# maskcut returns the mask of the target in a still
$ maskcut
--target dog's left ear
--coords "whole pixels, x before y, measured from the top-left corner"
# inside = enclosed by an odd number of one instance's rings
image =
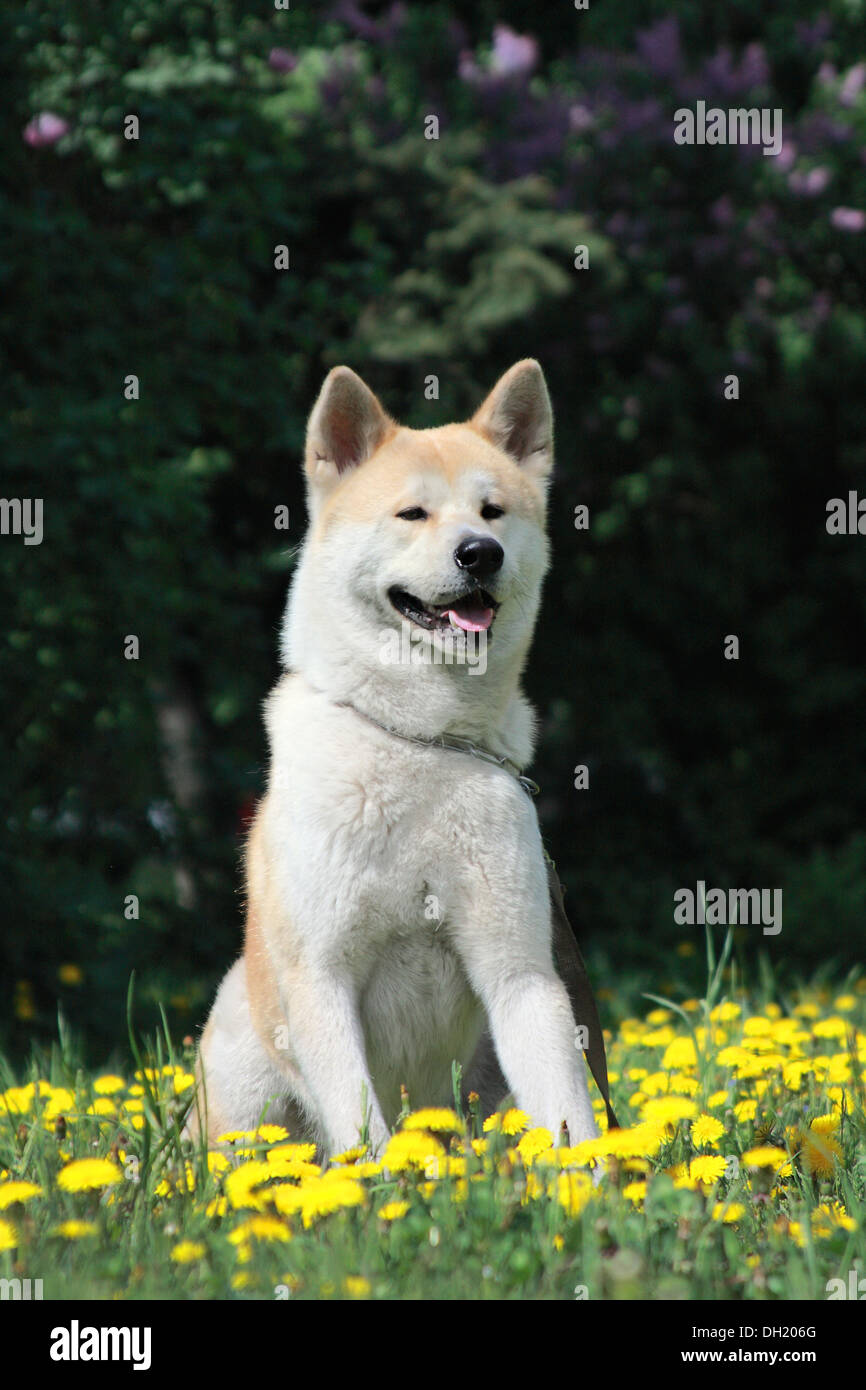
[[[553,414],[549,395],[541,367],[535,359],[524,359],[512,366],[499,380],[470,422],[531,476],[544,482],[551,472],[553,461]]]

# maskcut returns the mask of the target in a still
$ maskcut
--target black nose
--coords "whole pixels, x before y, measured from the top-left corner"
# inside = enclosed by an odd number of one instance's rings
[[[455,550],[454,557],[458,566],[467,571],[474,577],[480,580],[493,574],[501,567],[504,556],[503,548],[493,537],[483,536],[473,536],[461,541]]]

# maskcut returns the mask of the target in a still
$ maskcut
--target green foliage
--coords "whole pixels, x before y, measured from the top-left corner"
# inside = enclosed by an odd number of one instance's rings
[[[858,16],[840,0],[818,21],[803,2],[768,15],[743,2],[711,12],[693,1],[533,14],[541,54],[533,70],[491,73],[493,25],[529,23],[517,6],[432,5],[367,20],[348,4],[328,16],[232,0],[211,7],[161,0],[51,6],[38,0],[3,11],[6,104],[0,317],[7,408],[0,426],[4,495],[44,498],[45,542],[36,548],[4,535],[0,548],[5,628],[0,665],[6,739],[0,905],[5,926],[0,1018],[18,1012],[9,1043],[52,1029],[58,998],[102,1050],[117,1033],[130,968],[138,969],[144,1001],[162,999],[181,1028],[200,1020],[212,982],[239,945],[238,859],[244,819],[264,777],[260,701],[276,675],[275,633],[304,513],[298,465],[306,417],[326,369],[344,360],[363,372],[394,414],[417,426],[468,415],[501,370],[527,354],[542,360],[557,411],[558,481],[551,512],[555,560],[527,681],[541,714],[540,813],[584,933],[609,938],[641,967],[676,940],[671,893],[685,883],[783,886],[786,914],[780,947],[791,964],[863,951],[863,790],[863,538],[825,535],[825,505],[864,477],[864,235],[836,225],[833,209],[866,209],[866,98],[848,73]],[[672,144],[672,111],[698,90],[714,101],[783,106],[787,158]],[[70,128],[55,144],[31,145],[21,133],[40,112],[55,112]],[[740,634],[741,661],[722,659],[723,637]],[[575,764],[590,765],[590,791],[572,789]],[[724,401],[722,381],[738,372],[741,400]],[[591,507],[589,533],[571,523],[578,503]],[[589,246],[590,271],[573,269],[575,245]],[[440,376],[439,403],[422,395],[427,374]],[[276,245],[290,247],[290,271],[274,270]],[[428,114],[439,114],[440,140],[423,139]],[[274,529],[274,509],[289,506],[290,532]],[[127,635],[140,638],[140,660],[123,659]],[[63,963],[83,969],[82,984],[62,982]],[[123,139],[127,115],[139,116],[140,139]],[[136,374],[141,398],[125,399],[124,378]]]

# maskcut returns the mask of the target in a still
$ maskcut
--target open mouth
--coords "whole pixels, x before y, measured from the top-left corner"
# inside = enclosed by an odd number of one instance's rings
[[[397,587],[392,587],[387,593],[393,607],[404,617],[415,624],[432,631],[460,630],[473,633],[490,630],[499,605],[488,592],[480,588],[442,604],[426,604],[415,596]]]

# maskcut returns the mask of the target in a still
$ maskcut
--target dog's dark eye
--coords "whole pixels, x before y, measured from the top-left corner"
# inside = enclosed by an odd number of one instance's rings
[[[480,515],[483,519],[488,520],[496,519],[504,515],[504,509],[496,504],[486,504],[482,507]]]
[[[426,511],[420,507],[410,507],[396,514],[399,518],[409,521],[426,520],[428,515]]]

